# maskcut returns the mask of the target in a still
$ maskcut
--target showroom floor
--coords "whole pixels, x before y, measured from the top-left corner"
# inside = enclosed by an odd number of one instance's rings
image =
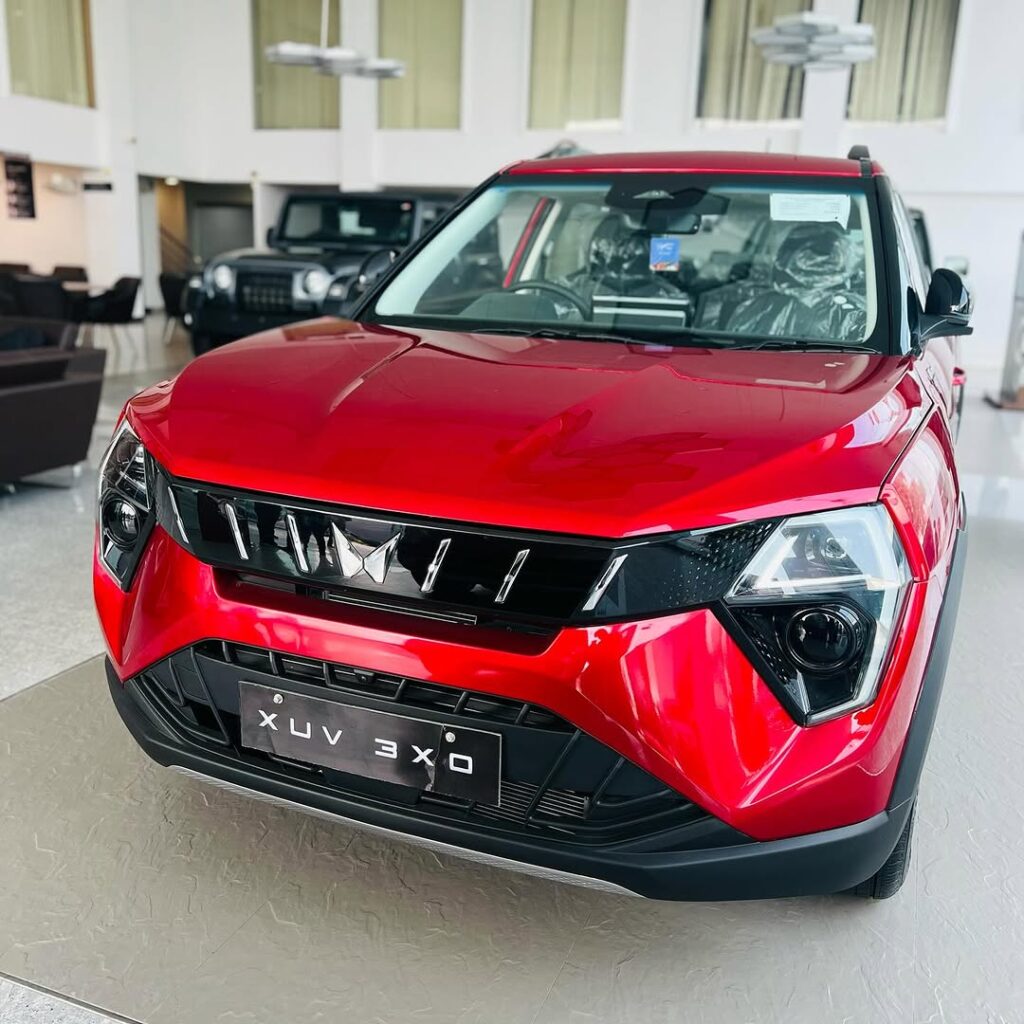
[[[280,1022],[596,1022],[938,1022],[1002,1024],[1024,1021],[1024,789],[1018,764],[1024,718],[1023,655],[1013,642],[1024,590],[1024,416],[985,407],[973,381],[959,453],[972,521],[967,576],[947,688],[925,774],[911,876],[899,897],[879,905],[837,897],[738,904],[672,905],[590,891],[476,865],[227,792],[152,765],[131,741],[108,701],[88,582],[96,459],[122,400],[184,356],[182,342],[162,350],[157,325],[108,382],[89,469],[0,496],[7,560],[0,599],[0,859],[0,1021],[99,1024],[90,1007],[147,1024],[187,1021]]]

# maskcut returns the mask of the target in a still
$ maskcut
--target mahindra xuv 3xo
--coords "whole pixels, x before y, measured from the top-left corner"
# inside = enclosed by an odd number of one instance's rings
[[[393,266],[348,320],[323,319],[284,327],[210,353],[129,401],[101,469],[94,580],[114,702],[136,740],[159,763],[457,850],[666,899],[739,898],[847,891],[883,898],[897,890],[906,872],[915,797],[948,654],[964,553],[964,513],[951,446],[960,399],[954,336],[968,332],[969,299],[954,272],[926,271],[901,199],[864,151],[842,160],[704,153],[585,156],[515,164],[487,181]]]

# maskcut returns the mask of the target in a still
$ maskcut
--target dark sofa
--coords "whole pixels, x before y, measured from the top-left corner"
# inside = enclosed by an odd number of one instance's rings
[[[104,350],[76,347],[77,325],[63,322],[22,317],[0,317],[0,481],[8,482],[49,469],[76,463],[86,458],[99,404],[106,354]]]

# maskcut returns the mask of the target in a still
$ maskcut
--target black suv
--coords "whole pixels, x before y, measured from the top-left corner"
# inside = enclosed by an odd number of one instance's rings
[[[188,281],[185,322],[191,331],[194,351],[197,355],[224,343],[265,329],[322,315],[342,315],[389,264],[400,250],[427,232],[458,199],[456,193],[294,193],[286,199],[276,225],[267,232],[269,251],[237,250],[217,256]]]

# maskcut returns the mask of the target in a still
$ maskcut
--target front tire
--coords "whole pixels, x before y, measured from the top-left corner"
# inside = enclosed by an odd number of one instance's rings
[[[879,900],[890,898],[898,892],[905,881],[909,866],[916,807],[916,802],[911,810],[904,828],[894,849],[888,858],[875,874],[863,882],[847,891],[853,895]]]

